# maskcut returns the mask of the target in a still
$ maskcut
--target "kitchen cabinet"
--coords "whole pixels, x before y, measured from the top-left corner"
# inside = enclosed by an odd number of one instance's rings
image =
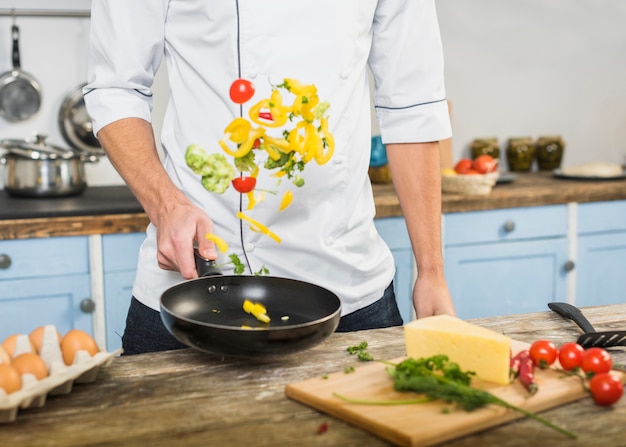
[[[92,308],[87,237],[77,236],[55,238],[0,241],[0,341],[14,333],[26,334],[39,326],[53,323],[60,332],[64,333],[75,327],[93,334],[92,316],[90,312]]]
[[[102,236],[102,246],[104,297],[105,329],[106,349],[111,352],[121,347],[121,339],[125,326],[126,317],[132,294],[132,287],[135,275],[139,248],[145,237],[145,233],[129,233],[125,234],[114,234]]]
[[[414,317],[412,298],[412,294],[414,282],[414,260],[410,242],[404,219],[401,217],[391,217],[375,219],[375,225],[379,233],[389,247],[393,255],[396,269],[394,280],[394,290],[399,309],[404,323],[411,321]]]
[[[444,259],[447,282],[459,317],[464,319],[529,312],[544,311],[548,302],[557,300],[562,301],[567,300],[567,276],[571,268],[568,257],[568,209],[567,204],[526,208],[515,208],[473,212],[445,214],[443,221]]]
[[[593,306],[597,305],[626,303],[626,201],[611,201],[579,204],[577,208],[578,218],[576,248],[576,304],[580,306]]]

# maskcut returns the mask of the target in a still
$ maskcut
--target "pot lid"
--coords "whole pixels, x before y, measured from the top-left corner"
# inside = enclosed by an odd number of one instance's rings
[[[61,133],[68,144],[74,149],[83,153],[101,156],[105,154],[99,142],[93,133],[93,129],[91,119],[86,109],[83,94],[83,87],[87,84],[82,84],[67,95],[60,108],[58,120]]]
[[[33,159],[70,159],[80,156],[71,150],[46,143],[46,136],[41,134],[36,134],[34,139],[6,139],[0,140],[0,147],[6,150],[10,153],[26,158]]]

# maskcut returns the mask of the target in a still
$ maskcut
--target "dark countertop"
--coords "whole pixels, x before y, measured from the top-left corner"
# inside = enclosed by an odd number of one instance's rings
[[[68,197],[38,198],[31,198],[13,197],[4,191],[0,191],[0,220],[13,219],[44,218],[51,218],[73,216],[89,216],[113,214],[143,213],[143,209],[127,186],[107,186],[105,187],[89,187],[80,195]]]

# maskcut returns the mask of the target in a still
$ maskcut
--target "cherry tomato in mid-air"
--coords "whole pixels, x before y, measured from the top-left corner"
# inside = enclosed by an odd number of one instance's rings
[[[560,348],[558,354],[558,358],[562,368],[568,371],[580,366],[584,352],[584,348],[576,342],[569,342],[563,344]]]
[[[533,342],[529,349],[529,353],[535,365],[541,368],[545,368],[553,364],[557,357],[558,351],[555,344],[550,341],[546,340],[538,340]]]
[[[595,403],[602,406],[609,406],[617,402],[621,397],[623,393],[623,385],[618,377],[610,373],[600,373],[595,375],[590,379],[589,386],[589,390]]]
[[[237,177],[232,180],[233,187],[240,193],[247,193],[253,190],[256,185],[256,178],[249,176],[240,176],[242,177]]]
[[[586,349],[582,357],[581,366],[582,370],[586,373],[592,373],[597,374],[609,372],[612,367],[612,359],[609,353],[605,349],[597,347]]]
[[[239,78],[234,81],[231,85],[230,90],[230,97],[232,101],[238,104],[242,104],[246,102],[251,99],[254,94],[255,90],[254,84],[248,80]]]

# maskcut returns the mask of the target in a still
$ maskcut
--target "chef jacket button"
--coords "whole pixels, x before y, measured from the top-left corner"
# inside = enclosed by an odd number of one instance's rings
[[[342,80],[346,80],[349,76],[349,73],[344,71],[340,73],[340,77]]]
[[[255,72],[251,72],[247,74],[247,77],[250,79],[255,79],[257,77],[257,73]]]
[[[247,243],[245,246],[246,251],[252,253],[250,252],[254,252],[255,246],[251,243]]]
[[[333,237],[329,237],[327,238],[326,238],[325,242],[327,246],[329,246],[333,245],[334,241],[334,238]]]

